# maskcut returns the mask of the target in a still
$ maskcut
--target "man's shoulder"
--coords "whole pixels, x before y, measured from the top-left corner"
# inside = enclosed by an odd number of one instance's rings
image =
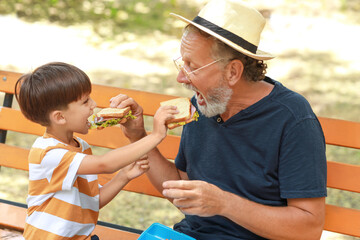
[[[281,108],[285,111],[292,115],[295,119],[302,119],[306,117],[310,117],[311,118],[315,117],[315,115],[309,102],[304,96],[297,92],[289,89],[281,84],[280,82],[274,81],[275,83],[275,87],[277,88],[277,92],[272,99],[273,102],[277,103],[277,106]]]

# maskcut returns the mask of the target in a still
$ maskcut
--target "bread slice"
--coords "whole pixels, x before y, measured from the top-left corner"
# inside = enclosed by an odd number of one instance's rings
[[[98,116],[96,117],[111,118],[119,118],[123,117],[130,111],[130,107],[125,107],[127,108],[105,108],[100,111],[96,114]]]
[[[176,122],[182,122],[186,121],[191,118],[191,103],[189,98],[176,98],[170,100],[161,102],[160,105],[163,106],[176,106],[179,113],[175,115],[173,119],[170,120],[166,123],[168,124]]]
[[[175,122],[167,124],[168,129],[172,129],[182,126],[191,122],[195,120],[196,119],[191,118],[183,122],[179,123],[180,122]]]

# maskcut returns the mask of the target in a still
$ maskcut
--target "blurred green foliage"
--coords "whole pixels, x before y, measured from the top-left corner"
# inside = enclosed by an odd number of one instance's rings
[[[151,32],[155,30],[171,34],[178,32],[178,30],[174,30],[173,23],[174,19],[168,15],[172,12],[194,16],[198,10],[195,6],[189,5],[187,2],[179,0],[0,0],[0,14],[14,14],[19,18],[30,22],[39,21],[47,21],[64,26],[76,25],[85,23],[91,25],[95,33],[102,37],[111,39],[115,36],[126,31],[139,34]]]
[[[348,10],[356,12],[359,12],[360,10],[360,1],[358,0],[340,0],[341,2],[341,10]]]

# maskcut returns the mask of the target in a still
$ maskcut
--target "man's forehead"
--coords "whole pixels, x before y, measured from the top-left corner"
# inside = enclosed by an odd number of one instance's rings
[[[213,40],[206,37],[195,31],[190,31],[192,32],[184,33],[181,39],[181,43],[180,47],[184,50],[195,51],[202,51],[206,50],[207,51],[212,47],[213,41]]]

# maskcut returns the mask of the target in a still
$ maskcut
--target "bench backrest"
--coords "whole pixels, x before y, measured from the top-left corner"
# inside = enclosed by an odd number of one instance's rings
[[[21,76],[21,74],[7,71],[0,71],[0,92],[6,93],[4,103],[4,107],[0,108],[0,130],[5,130],[0,133],[0,140],[5,138],[5,131],[12,131],[34,135],[43,135],[44,131],[44,127],[29,121],[23,116],[19,110],[11,108],[12,97],[16,80]],[[161,101],[167,100],[176,97],[173,96],[113,87],[98,85],[94,84],[91,96],[97,103],[98,107],[108,107],[110,98],[120,93],[126,94],[136,100],[144,109],[144,114],[148,116],[153,116]],[[325,118],[319,118],[325,134],[326,143],[330,145],[357,149],[360,149],[360,123],[335,119]],[[325,230],[360,237],[360,210],[327,204],[326,207],[326,213]],[[360,193],[360,166],[341,163],[339,158],[339,162],[328,161],[328,187],[353,192]],[[99,131],[91,131],[86,135],[78,135],[91,145],[109,148],[116,148],[128,144],[128,141],[119,128],[110,128]],[[27,155],[29,150],[24,148],[9,145],[5,143],[0,143],[0,166],[28,170]],[[128,183],[124,190],[155,196],[162,197],[160,193],[154,188],[145,175],[144,175]],[[174,159],[177,153],[180,140],[180,136],[168,135],[164,141],[159,145],[159,149],[167,159]],[[111,179],[112,175],[102,175],[99,177],[101,185]]]

